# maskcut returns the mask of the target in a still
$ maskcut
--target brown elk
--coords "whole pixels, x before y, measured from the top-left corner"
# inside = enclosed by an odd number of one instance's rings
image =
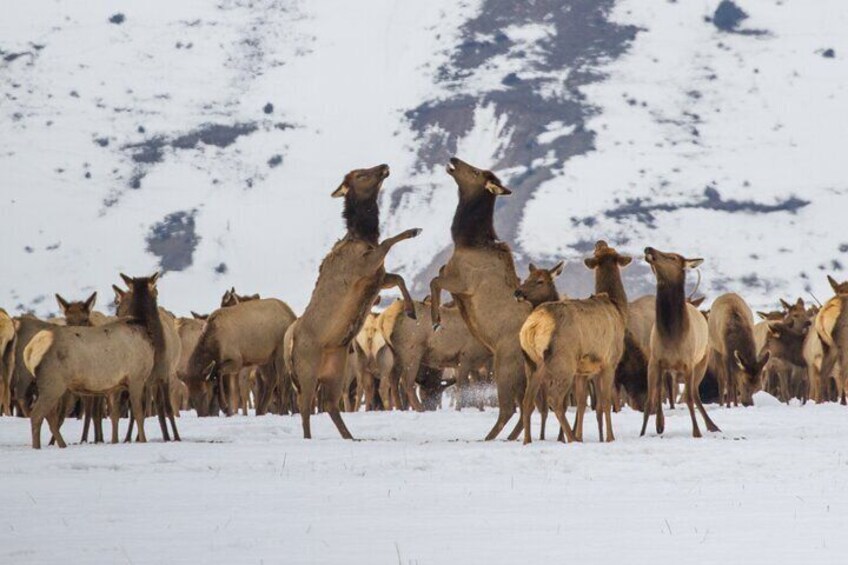
[[[701,312],[694,306],[687,303],[684,289],[686,270],[696,268],[704,259],[687,259],[678,254],[661,252],[648,246],[645,250],[645,257],[657,280],[656,317],[651,335],[648,371],[648,400],[643,415],[643,422],[640,436],[644,435],[650,415],[656,413],[656,432],[661,435],[664,430],[664,418],[661,399],[661,385],[665,376],[670,375],[673,381],[679,374],[684,380],[684,398],[689,409],[694,437],[702,437],[695,414],[694,405],[698,409],[709,431],[720,431],[704,409],[698,388],[707,369],[709,343],[707,322]]]
[[[39,395],[31,411],[31,419],[33,447],[37,449],[41,446],[40,431],[45,416],[59,448],[66,446],[59,429],[59,403],[67,392],[83,395],[106,395],[121,388],[128,388],[134,417],[139,430],[139,441],[145,441],[143,400],[146,384],[162,377],[156,373],[165,371],[165,345],[164,332],[158,314],[156,284],[158,273],[151,277],[128,279],[133,297],[129,308],[131,318],[93,327],[69,327],[55,326],[37,333],[25,348],[23,354],[26,367],[35,377]]]
[[[431,318],[436,329],[440,324],[441,291],[447,291],[451,294],[472,335],[482,343],[494,356],[494,379],[497,387],[499,411],[498,418],[485,439],[490,441],[497,436],[515,413],[516,406],[521,404],[526,386],[524,363],[519,338],[520,328],[533,308],[529,303],[516,301],[514,295],[520,284],[509,246],[497,239],[493,223],[493,216],[496,198],[511,193],[494,173],[474,167],[454,157],[447,166],[447,171],[457,184],[459,199],[451,227],[451,234],[454,245],[453,254],[430,284],[431,296]],[[521,431],[522,423],[520,419],[508,438],[515,439]]]
[[[277,383],[283,377],[282,370],[277,361],[285,333],[297,317],[287,304],[277,299],[257,299],[243,302],[217,310],[209,316],[188,363],[186,374],[190,398],[199,416],[208,416],[213,403],[213,393],[217,391],[218,401],[229,416],[233,415],[239,403],[237,392],[239,388],[237,380],[242,369],[258,365],[271,383]],[[273,386],[257,400],[257,413],[265,413],[273,392]],[[229,392],[229,398],[224,397],[224,392]]]
[[[238,295],[234,287],[231,287],[231,289],[227,290],[222,297],[221,302],[221,307],[226,307],[235,305],[243,302],[260,299],[260,295],[256,293],[252,295]]]
[[[10,387],[12,399],[24,416],[29,417],[31,408],[36,392],[33,376],[24,364],[23,350],[30,341],[38,332],[55,327],[57,324],[46,321],[27,315],[15,319],[17,326],[17,336],[14,348],[14,368],[10,381]],[[95,292],[86,301],[69,303],[56,294],[57,303],[63,311],[67,308],[70,317],[63,322],[65,326],[89,326],[94,325],[91,319],[92,310],[96,296]]]
[[[381,289],[398,287],[403,296],[407,315],[414,318],[414,306],[402,276],[384,271],[385,257],[395,244],[417,236],[422,230],[412,229],[380,242],[378,196],[384,180],[390,175],[388,165],[380,165],[369,169],[358,169],[347,174],[332,196],[344,199],[344,217],[347,230],[345,237],[337,242],[321,264],[317,281],[308,305],[286,337],[286,364],[290,369],[295,387],[298,392],[304,437],[311,438],[310,420],[314,396],[320,383],[324,393],[325,408],[343,438],[353,439],[341,417],[339,405],[350,346]]]
[[[848,380],[848,306],[848,281],[840,283],[828,275],[828,281],[836,295],[825,303],[815,318],[815,330],[819,337],[822,345],[823,355],[820,374],[822,378],[821,389],[824,389],[828,380],[833,377],[836,385],[837,397],[842,404],[846,404],[845,387]]]
[[[5,310],[0,309],[0,416],[5,414],[12,415],[12,402],[11,385],[12,373],[14,369],[14,360],[16,337],[15,323]]]
[[[604,441],[604,419],[606,424],[606,441],[613,441],[611,396],[615,372],[624,351],[624,340],[628,307],[627,298],[621,281],[620,268],[629,264],[633,258],[621,255],[604,241],[597,241],[593,256],[585,260],[586,266],[595,271],[595,295],[588,299],[548,302],[540,305],[528,317],[520,332],[520,340],[527,364],[528,381],[522,407],[522,415],[525,445],[531,442],[530,420],[538,391],[544,380],[549,405],[554,412],[568,441],[582,441],[582,424],[585,411],[589,379],[596,377],[598,402],[596,411],[600,440]],[[565,418],[566,399],[572,388],[577,407],[574,431]]]
[[[179,412],[179,402],[175,404],[173,400],[183,390],[176,374],[181,354],[181,342],[176,327],[176,317],[170,312],[157,304],[158,322],[156,324],[152,312],[149,319],[154,320],[151,332],[161,333],[162,345],[161,354],[158,358],[153,377],[148,383],[150,396],[153,400],[162,435],[164,441],[170,441],[171,437],[168,431],[168,421],[170,423],[175,442],[181,440],[176,425],[175,415]],[[121,317],[137,317],[133,310],[138,305],[133,297],[134,287],[132,283],[133,279],[121,273],[120,277],[127,286],[126,292],[113,284],[112,287],[115,294],[116,316]],[[112,443],[117,443],[119,417],[120,395],[107,397],[107,402],[111,403]],[[125,441],[130,441],[135,420],[130,419]]]
[[[736,406],[740,400],[744,407],[753,405],[752,394],[761,388],[761,372],[771,353],[767,351],[761,356],[757,354],[753,328],[753,314],[750,308],[740,296],[734,293],[726,293],[715,299],[711,307],[708,325],[710,346],[716,361],[715,366],[720,392],[729,408],[732,401]]]
[[[787,309],[780,321],[768,321],[768,332],[764,349],[770,356],[763,372],[763,382],[767,391],[787,403],[795,396],[802,397],[806,396],[807,380],[806,362],[804,356],[804,344],[812,322],[802,299],[798,299],[793,305],[781,300],[781,304]]]

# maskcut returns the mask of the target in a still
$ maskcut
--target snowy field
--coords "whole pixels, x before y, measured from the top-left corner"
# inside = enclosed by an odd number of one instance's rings
[[[670,413],[665,437],[637,437],[642,415],[626,409],[613,417],[618,442],[608,445],[597,444],[592,413],[587,415],[587,444],[565,446],[548,440],[524,447],[519,443],[479,441],[496,418],[494,412],[362,413],[344,415],[358,442],[342,442],[326,415],[313,418],[314,441],[302,441],[299,418],[271,416],[198,419],[185,412],[179,424],[185,440],[180,444],[81,445],[32,451],[27,420],[0,418],[0,504],[0,563],[466,563],[695,563],[844,563],[848,549],[848,421],[844,406],[783,406],[761,393],[756,408],[710,409],[722,432],[700,440],[691,439],[686,407]],[[62,430],[66,438],[79,439],[80,422],[68,420]],[[147,427],[157,437],[156,421],[148,418]]]

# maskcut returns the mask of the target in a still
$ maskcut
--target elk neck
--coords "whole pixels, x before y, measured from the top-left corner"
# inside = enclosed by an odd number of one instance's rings
[[[359,200],[352,195],[345,198],[343,214],[346,223],[347,231],[347,238],[354,239],[363,240],[376,245],[378,244],[380,235],[379,226],[379,207],[376,195],[372,198]]]
[[[494,243],[497,239],[493,224],[493,218],[496,196],[485,190],[471,198],[463,197],[463,191],[460,189],[460,197],[451,227],[451,233],[453,241],[456,246],[469,247],[482,247]]]
[[[686,299],[684,287],[685,276],[680,276],[679,280],[671,281],[659,278],[657,284],[656,315],[656,328],[660,335],[666,338],[673,338],[679,335],[688,328],[689,323],[686,308]]]
[[[626,293],[624,289],[618,264],[614,261],[607,260],[600,263],[595,270],[595,294],[606,293],[611,301],[626,319],[628,312],[628,303]]]

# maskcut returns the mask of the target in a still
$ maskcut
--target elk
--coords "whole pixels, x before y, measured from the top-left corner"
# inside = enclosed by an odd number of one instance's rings
[[[16,339],[16,334],[15,321],[8,315],[6,311],[0,308],[0,416],[4,414],[13,415],[12,408],[11,380],[14,367],[14,359]]]
[[[231,287],[231,289],[227,290],[222,297],[221,302],[221,307],[226,307],[235,305],[243,302],[260,299],[260,295],[256,293],[252,295],[238,295],[234,287]]]
[[[787,310],[780,321],[768,321],[768,331],[764,351],[769,351],[770,357],[764,369],[763,378],[766,390],[778,397],[782,401],[788,403],[793,396],[805,397],[806,379],[806,363],[803,352],[805,340],[812,322],[803,301],[800,297],[793,306],[781,299],[782,304]]]
[[[217,391],[218,401],[225,409],[227,416],[233,416],[239,403],[237,392],[239,388],[237,380],[242,369],[256,366],[275,383],[280,380],[282,368],[277,361],[285,333],[297,317],[287,304],[279,300],[266,298],[242,302],[215,311],[208,318],[196,346],[189,359],[186,375],[190,398],[199,416],[208,416],[213,400],[213,392]],[[257,402],[257,413],[265,413],[274,388],[269,388]],[[225,391],[229,391],[229,399],[224,398]]]
[[[815,318],[815,330],[821,342],[823,354],[820,373],[822,379],[821,390],[828,381],[834,375],[837,397],[842,404],[846,404],[845,391],[845,386],[848,379],[848,309],[845,304],[848,300],[848,281],[839,283],[829,275],[827,280],[836,295],[827,301]]]
[[[662,434],[664,430],[664,418],[661,399],[661,385],[664,377],[671,376],[672,381],[680,374],[685,384],[683,393],[691,417],[693,437],[702,437],[694,411],[696,405],[710,432],[720,431],[704,409],[700,396],[699,387],[707,368],[709,343],[707,322],[700,311],[686,301],[685,282],[686,270],[696,268],[704,259],[688,259],[676,253],[664,253],[648,246],[645,250],[645,258],[657,280],[656,317],[650,340],[650,354],[648,368],[648,397],[640,435],[645,434],[650,415],[655,412],[657,434]]]
[[[366,411],[376,410],[384,406],[389,407],[389,398],[382,399],[378,391],[381,381],[389,376],[393,364],[392,351],[386,346],[386,342],[380,327],[382,314],[372,313],[368,314],[360,331],[355,338],[353,357],[350,362],[354,365],[354,371],[357,382],[356,404],[352,407],[354,411],[358,411],[363,397]]]
[[[736,406],[740,400],[744,407],[753,405],[752,394],[761,388],[760,374],[770,355],[768,351],[758,356],[754,337],[753,324],[753,314],[750,308],[740,296],[734,293],[727,293],[716,298],[711,307],[708,328],[710,345],[716,361],[715,366],[720,392],[729,408],[732,401]]]
[[[184,384],[188,382],[193,378],[199,378],[199,375],[190,376],[190,359],[196,348],[205,327],[205,317],[200,317],[193,312],[191,317],[180,317],[175,321],[176,330],[180,340],[180,358],[177,366],[176,373],[177,380]],[[188,394],[187,387],[185,384],[186,388],[186,396]]]
[[[176,425],[175,416],[179,411],[179,401],[176,406],[171,400],[183,390],[176,376],[181,354],[181,343],[176,327],[176,318],[172,313],[157,304],[158,324],[151,313],[151,322],[155,327],[150,331],[161,332],[163,344],[154,372],[154,377],[148,384],[156,409],[157,416],[164,442],[171,441],[166,422],[170,422],[175,441],[179,441],[180,437]],[[127,286],[126,292],[113,284],[112,287],[115,294],[116,316],[121,317],[137,317],[133,310],[136,303],[133,296],[134,288],[132,284],[133,279],[121,273],[120,277]],[[120,396],[113,396],[106,399],[114,405],[111,410],[112,432],[112,443],[117,443],[118,427],[120,412],[118,408]],[[131,417],[125,441],[130,441],[134,422]]]
[[[583,441],[582,428],[589,379],[597,376],[598,403],[596,411],[600,440],[604,442],[604,419],[606,423],[606,442],[614,441],[611,414],[611,396],[615,372],[624,351],[624,340],[628,309],[627,299],[621,280],[620,269],[631,262],[631,257],[621,255],[604,241],[597,241],[593,256],[585,259],[585,266],[595,271],[595,295],[587,299],[558,301],[543,303],[532,312],[521,328],[520,341],[527,365],[527,386],[522,405],[522,416],[525,445],[531,442],[530,420],[538,391],[544,380],[549,405],[554,412],[568,441]],[[574,431],[565,417],[567,395],[573,390],[577,409]]]
[[[132,299],[129,309],[131,318],[93,327],[71,327],[55,326],[38,332],[23,350],[25,367],[34,375],[38,390],[38,397],[32,408],[31,421],[33,448],[41,448],[40,431],[45,416],[58,446],[64,449],[66,445],[61,435],[58,405],[67,392],[85,396],[106,395],[122,388],[128,388],[134,417],[139,430],[139,441],[145,442],[143,401],[146,384],[160,378],[157,373],[165,370],[165,338],[157,306],[157,273],[150,277],[127,279],[132,290]]]
[[[431,296],[431,319],[436,330],[441,324],[441,294],[443,290],[451,294],[471,334],[494,355],[493,373],[497,389],[499,413],[497,420],[485,439],[492,440],[498,436],[523,400],[526,383],[522,350],[519,341],[519,331],[533,308],[528,302],[515,301],[515,292],[520,285],[510,248],[507,244],[498,240],[492,223],[496,197],[512,194],[494,173],[476,168],[454,157],[447,166],[447,171],[457,184],[459,200],[451,226],[451,234],[454,247],[453,254],[430,284]],[[515,439],[521,431],[522,423],[520,419],[508,438]]]
[[[410,229],[380,242],[378,196],[384,180],[389,176],[389,166],[384,164],[372,168],[352,170],[331,195],[344,201],[343,215],[347,230],[345,235],[322,261],[314,290],[302,317],[298,319],[286,336],[285,359],[297,391],[304,438],[311,439],[310,419],[315,393],[320,383],[324,393],[324,407],[343,439],[353,439],[340,414],[339,405],[350,347],[381,289],[397,287],[403,296],[406,315],[415,317],[414,305],[402,277],[393,273],[387,273],[384,266],[386,255],[396,243],[419,236],[421,229]]]
[[[33,337],[42,330],[55,327],[59,324],[44,321],[29,315],[25,315],[15,319],[17,326],[14,356],[14,367],[11,378],[11,394],[20,411],[24,416],[29,417],[36,390],[33,376],[24,363],[23,350]],[[83,302],[68,303],[60,295],[56,295],[57,302],[64,312],[66,306],[70,317],[64,321],[66,326],[89,326],[93,325],[90,317],[96,297],[96,292]]]

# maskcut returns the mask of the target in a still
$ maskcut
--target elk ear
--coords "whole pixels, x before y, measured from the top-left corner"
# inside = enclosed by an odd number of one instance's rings
[[[191,311],[191,314],[194,319],[200,320],[204,320],[208,319],[209,314],[203,315],[202,315],[194,311]]]
[[[598,260],[593,257],[592,257],[584,259],[584,263],[587,268],[594,270],[598,265]]]
[[[779,338],[786,329],[786,325],[782,322],[768,322],[769,333],[776,338]]]
[[[63,312],[63,313],[67,311],[69,304],[65,299],[58,294],[55,294],[55,297],[58,304]]]
[[[828,275],[827,279],[834,292],[838,293],[838,290],[839,284],[832,276]]]
[[[632,257],[628,256],[623,256],[619,255],[617,259],[617,262],[620,267],[625,267],[628,265],[632,262]]]
[[[84,302],[84,307],[87,312],[91,312],[93,308],[96,301],[97,296],[97,292],[95,292]]]
[[[332,198],[338,198],[345,197],[349,191],[349,188],[347,184],[346,179],[331,195]]]
[[[794,306],[801,308],[801,309],[805,309],[805,304],[803,298],[799,297],[796,302],[796,305]]]
[[[563,272],[564,266],[564,261],[561,261],[554,266],[554,267],[549,270],[549,273],[552,278],[557,278]]]
[[[788,302],[781,298],[779,301],[781,305],[784,309],[788,310],[792,307],[791,306]]]
[[[216,361],[211,361],[203,371],[201,375],[204,381],[210,381],[213,379],[214,371],[216,365]]]
[[[375,298],[372,304],[372,307],[375,307],[380,305],[381,301],[381,296],[378,294]]]
[[[685,268],[690,269],[695,269],[703,263],[704,259],[702,258],[695,258],[693,259],[684,259],[684,264]]]
[[[159,277],[161,272],[157,271],[150,277],[149,278],[148,282],[148,286],[151,290],[155,288]]]
[[[122,273],[119,273],[119,274],[121,278],[127,286],[128,288],[132,288],[132,281],[133,281],[132,277],[130,277]]]
[[[124,297],[126,293],[126,291],[125,291],[113,284],[112,288],[115,294],[115,302],[116,304],[121,302],[121,301]]]
[[[768,320],[769,318],[768,314],[766,313],[761,311],[757,311],[756,314],[763,320]]]
[[[705,300],[705,296],[703,296],[691,300],[690,303],[691,304],[697,308],[701,306],[701,305]]]
[[[537,266],[533,263],[532,262],[528,264],[529,271],[531,274],[537,271],[539,271],[538,270]]]
[[[504,195],[508,195],[512,194],[512,191],[491,179],[485,183],[485,189],[491,193],[497,196]]]

